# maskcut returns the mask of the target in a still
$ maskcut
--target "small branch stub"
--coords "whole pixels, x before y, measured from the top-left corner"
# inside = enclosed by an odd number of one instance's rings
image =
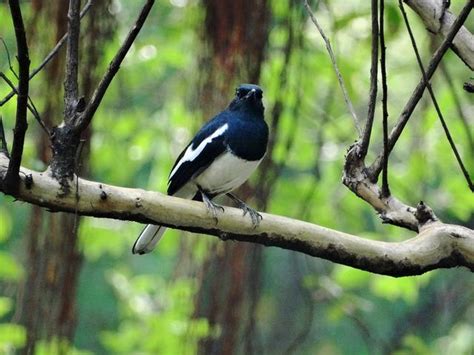
[[[415,216],[419,223],[421,227],[429,223],[439,221],[439,220],[435,215],[432,209],[428,206],[422,201],[420,201],[416,209]]]

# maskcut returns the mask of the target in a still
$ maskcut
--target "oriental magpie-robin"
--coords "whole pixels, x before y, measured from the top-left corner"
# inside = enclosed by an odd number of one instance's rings
[[[216,218],[216,210],[224,208],[211,201],[215,197],[226,193],[244,211],[244,215],[249,213],[253,224],[258,225],[261,215],[229,192],[243,184],[257,167],[265,155],[268,139],[268,127],[264,119],[264,107],[262,101],[262,90],[259,86],[250,84],[242,84],[237,88],[235,97],[226,109],[217,115],[203,126],[188,145],[178,157],[170,173],[168,184],[168,195],[201,201],[205,203],[210,213]],[[144,254],[152,251],[162,236],[166,228],[159,225],[147,225],[141,233],[131,249],[133,253]]]

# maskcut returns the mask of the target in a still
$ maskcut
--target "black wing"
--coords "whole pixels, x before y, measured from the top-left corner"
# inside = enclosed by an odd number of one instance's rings
[[[226,134],[227,126],[225,126],[225,120],[212,120],[200,130],[193,140],[180,155],[174,165],[169,179],[168,194],[173,195],[186,184],[189,180],[198,175],[206,168],[220,155],[226,151]],[[202,150],[195,156],[188,160],[191,151],[196,151],[202,143],[204,145]],[[211,136],[220,129],[223,134],[218,134],[210,140],[206,139]]]

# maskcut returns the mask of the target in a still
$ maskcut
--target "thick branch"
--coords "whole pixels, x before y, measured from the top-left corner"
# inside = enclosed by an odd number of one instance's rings
[[[104,75],[95,91],[94,92],[90,101],[76,124],[76,130],[80,132],[86,128],[89,124],[104,96],[111,82],[118,71],[123,60],[131,47],[142,27],[154,3],[154,0],[147,0],[140,13],[134,25],[131,29],[119,50],[111,62],[107,71]]]
[[[19,65],[19,82],[17,102],[16,117],[11,154],[11,159],[9,163],[7,174],[2,179],[6,190],[12,192],[16,190],[19,182],[19,172],[22,156],[25,136],[27,128],[27,107],[28,103],[29,73],[29,69],[30,61],[28,52],[28,48],[23,20],[20,7],[18,0],[10,0],[9,3],[11,13],[11,17],[14,25],[18,53],[17,57]]]
[[[364,161],[360,156],[360,141],[350,147],[346,156],[344,168],[343,184],[346,186],[359,197],[365,201],[375,209],[384,223],[392,224],[415,231],[419,231],[420,224],[416,217],[416,209],[410,206],[405,204],[393,196],[383,196],[382,192],[377,183],[372,181],[371,177],[364,163]]]
[[[474,271],[474,231],[461,226],[447,225],[440,222],[425,223],[418,236],[402,242],[392,243],[369,240],[316,225],[283,217],[262,213],[263,219],[258,227],[254,229],[249,218],[242,216],[242,210],[228,207],[219,216],[217,225],[202,203],[166,196],[160,193],[119,187],[78,179],[79,199],[73,194],[61,195],[61,187],[55,179],[51,178],[48,172],[39,173],[22,168],[25,178],[15,198],[34,204],[42,206],[54,211],[77,212],[82,215],[119,219],[148,223],[157,223],[180,229],[214,235],[222,238],[257,243],[296,251],[375,273],[396,276],[418,275],[433,269],[464,266]],[[0,154],[0,177],[4,175],[8,159],[5,155]]]
[[[435,34],[446,38],[448,35],[452,26],[456,19],[456,16],[445,7],[446,1],[422,0],[404,0],[420,17],[429,31]],[[452,43],[452,48],[454,51],[464,62],[472,70],[474,70],[474,35],[469,32],[469,30],[462,26]],[[470,0],[468,2],[472,8],[474,1]]]

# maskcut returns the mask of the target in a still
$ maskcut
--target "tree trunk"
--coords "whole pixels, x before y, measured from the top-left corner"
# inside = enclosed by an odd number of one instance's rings
[[[268,37],[268,29],[270,17],[269,3],[265,0],[254,1],[246,0],[233,1],[205,0],[204,4],[206,15],[204,37],[205,54],[201,65],[207,69],[202,79],[199,101],[206,119],[226,107],[236,85],[240,83],[258,83]],[[205,265],[202,282],[197,296],[195,316],[207,318],[211,325],[220,329],[219,338],[209,337],[199,343],[199,354],[231,354],[241,350],[251,354],[254,341],[254,312],[259,293],[260,284],[259,280],[262,267],[262,246],[240,243],[213,243],[210,247],[209,258]],[[247,185],[241,188],[237,193],[244,200],[252,195],[251,187]]]

